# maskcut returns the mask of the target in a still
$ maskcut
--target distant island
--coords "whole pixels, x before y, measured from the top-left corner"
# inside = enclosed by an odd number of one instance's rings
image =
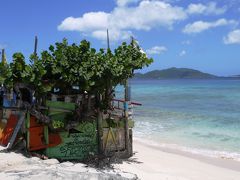
[[[214,75],[207,73],[202,72],[194,69],[184,68],[176,68],[175,67],[171,68],[162,70],[155,70],[142,74],[144,73],[135,73],[133,80],[134,79],[239,79],[240,77],[240,76],[223,77]]]

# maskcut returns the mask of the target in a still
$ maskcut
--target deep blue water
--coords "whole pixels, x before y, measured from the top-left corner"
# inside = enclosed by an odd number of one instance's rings
[[[203,153],[210,155],[232,157],[240,160],[240,80],[135,80],[130,82],[132,91],[132,99],[143,104],[143,106],[134,109],[134,119],[135,121],[134,136],[141,140],[150,140],[160,145],[176,145],[173,147],[181,147],[182,149],[197,153]]]

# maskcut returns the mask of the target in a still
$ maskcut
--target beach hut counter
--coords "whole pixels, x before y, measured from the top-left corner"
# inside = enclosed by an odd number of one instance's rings
[[[98,98],[94,95],[85,93],[81,94],[74,94],[60,95],[56,92],[48,95],[44,106],[34,107],[34,97],[32,89],[24,84],[15,84],[14,90],[8,92],[2,87],[1,91],[0,128],[0,144],[7,147],[7,149],[24,148],[29,152],[43,154],[50,158],[56,158],[62,160],[72,160],[70,159],[82,160],[99,155],[112,156],[116,155],[121,158],[126,158],[132,156],[132,130],[134,123],[132,116],[133,105],[142,105],[130,101],[129,85],[125,85],[125,98],[121,100],[119,99],[112,99],[111,105],[112,109],[106,112],[102,112],[94,108]],[[73,91],[78,87],[71,87]]]

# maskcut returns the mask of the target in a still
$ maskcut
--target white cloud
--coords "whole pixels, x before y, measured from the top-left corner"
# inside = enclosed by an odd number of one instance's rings
[[[118,6],[125,6],[131,3],[136,3],[141,0],[116,0]]]
[[[66,18],[58,27],[59,30],[66,31],[64,30],[73,31],[83,31],[81,32],[87,31],[91,31],[97,29],[105,29],[109,26],[108,21],[110,14],[103,12],[89,12],[91,13],[86,13],[81,17],[77,18],[71,17]]]
[[[165,27],[171,29],[173,24],[178,21],[186,19],[187,15],[182,7],[174,6],[164,2],[160,1],[155,1],[145,0],[140,2],[137,6],[133,7],[121,6],[116,7],[113,11],[109,13],[103,12],[92,12],[86,13],[81,17],[76,18],[72,17],[69,17],[63,20],[61,24],[58,26],[58,30],[63,31],[78,31],[82,33],[86,34],[101,40],[106,38],[106,29],[109,29],[110,33],[114,34],[114,37],[109,37],[113,40],[121,40],[132,34],[131,30],[142,30],[146,31],[150,30],[155,27]]]
[[[119,39],[123,40],[127,40],[128,39],[132,36],[133,36],[133,35],[131,31],[124,31],[116,29],[110,29],[109,34],[110,40],[113,41],[118,41]],[[91,36],[97,39],[102,40],[107,40],[107,33],[105,29],[103,30],[96,30],[92,32]]]
[[[209,15],[213,14],[217,15],[222,14],[228,9],[225,7],[218,7],[215,2],[210,2],[206,4],[191,4],[186,8],[175,5],[170,5],[171,0],[115,0],[117,5],[111,12],[89,12],[84,14],[80,17],[68,17],[64,19],[58,27],[58,30],[63,31],[77,31],[85,35],[93,37],[100,40],[106,40],[106,30],[109,29],[110,37],[110,41],[126,40],[133,34],[132,31],[137,30],[149,31],[154,28],[165,27],[163,28],[172,29],[175,23],[186,19],[190,16],[194,14],[200,14]],[[197,22],[187,25],[184,30],[185,33],[195,33],[200,32],[207,29],[222,25],[216,25],[220,22],[215,22],[216,24],[201,21],[197,21]],[[223,19],[218,20],[221,21],[228,21]]]
[[[120,29],[125,29],[146,30],[150,30],[154,27],[161,26],[169,28],[177,21],[178,21],[182,20],[186,18],[186,15],[183,9],[179,7],[174,7],[169,4],[163,2],[157,1],[142,1],[137,7],[133,7],[115,8],[113,12],[112,12],[109,20],[111,25]]]
[[[146,49],[146,53],[151,55],[156,54],[160,54],[168,50],[167,49],[165,46],[155,46],[151,48],[147,50]]]
[[[201,14],[208,15],[213,14],[218,15],[222,14],[226,12],[227,8],[226,6],[222,7],[217,7],[217,6],[216,2],[209,2],[209,3],[205,5],[200,3],[196,4],[190,4],[187,9],[188,10],[186,10],[188,14]]]
[[[227,44],[240,44],[240,29],[236,29],[238,30],[231,31],[227,36],[228,37],[224,37],[224,43]]]
[[[237,25],[238,23],[234,20],[227,20],[223,18],[213,22],[197,21],[191,24],[187,24],[183,30],[184,33],[189,34],[195,33],[199,33],[203,31],[207,30],[211,28],[219,27],[220,26]]]
[[[183,50],[179,53],[179,57],[180,55],[181,57],[185,55],[186,55],[186,51],[184,50]]]

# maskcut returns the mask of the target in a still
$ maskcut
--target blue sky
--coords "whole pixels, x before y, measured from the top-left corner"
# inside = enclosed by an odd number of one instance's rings
[[[1,6],[0,15],[1,19],[0,32],[0,48],[5,48],[7,53],[8,61],[11,61],[11,55],[15,52],[23,52],[27,59],[32,52],[35,34],[39,39],[39,46],[38,51],[46,49],[56,41],[60,41],[65,37],[71,42],[79,42],[83,39],[90,40],[94,48],[106,47],[106,29],[109,29],[112,49],[118,45],[123,41],[129,41],[129,36],[134,36],[148,56],[154,57],[155,62],[148,68],[141,71],[144,72],[155,69],[162,69],[172,67],[183,67],[192,68],[219,75],[229,75],[240,74],[240,1],[238,0],[215,0],[211,1],[203,0],[98,0],[47,0],[36,1],[30,0],[10,0],[1,2]]]

